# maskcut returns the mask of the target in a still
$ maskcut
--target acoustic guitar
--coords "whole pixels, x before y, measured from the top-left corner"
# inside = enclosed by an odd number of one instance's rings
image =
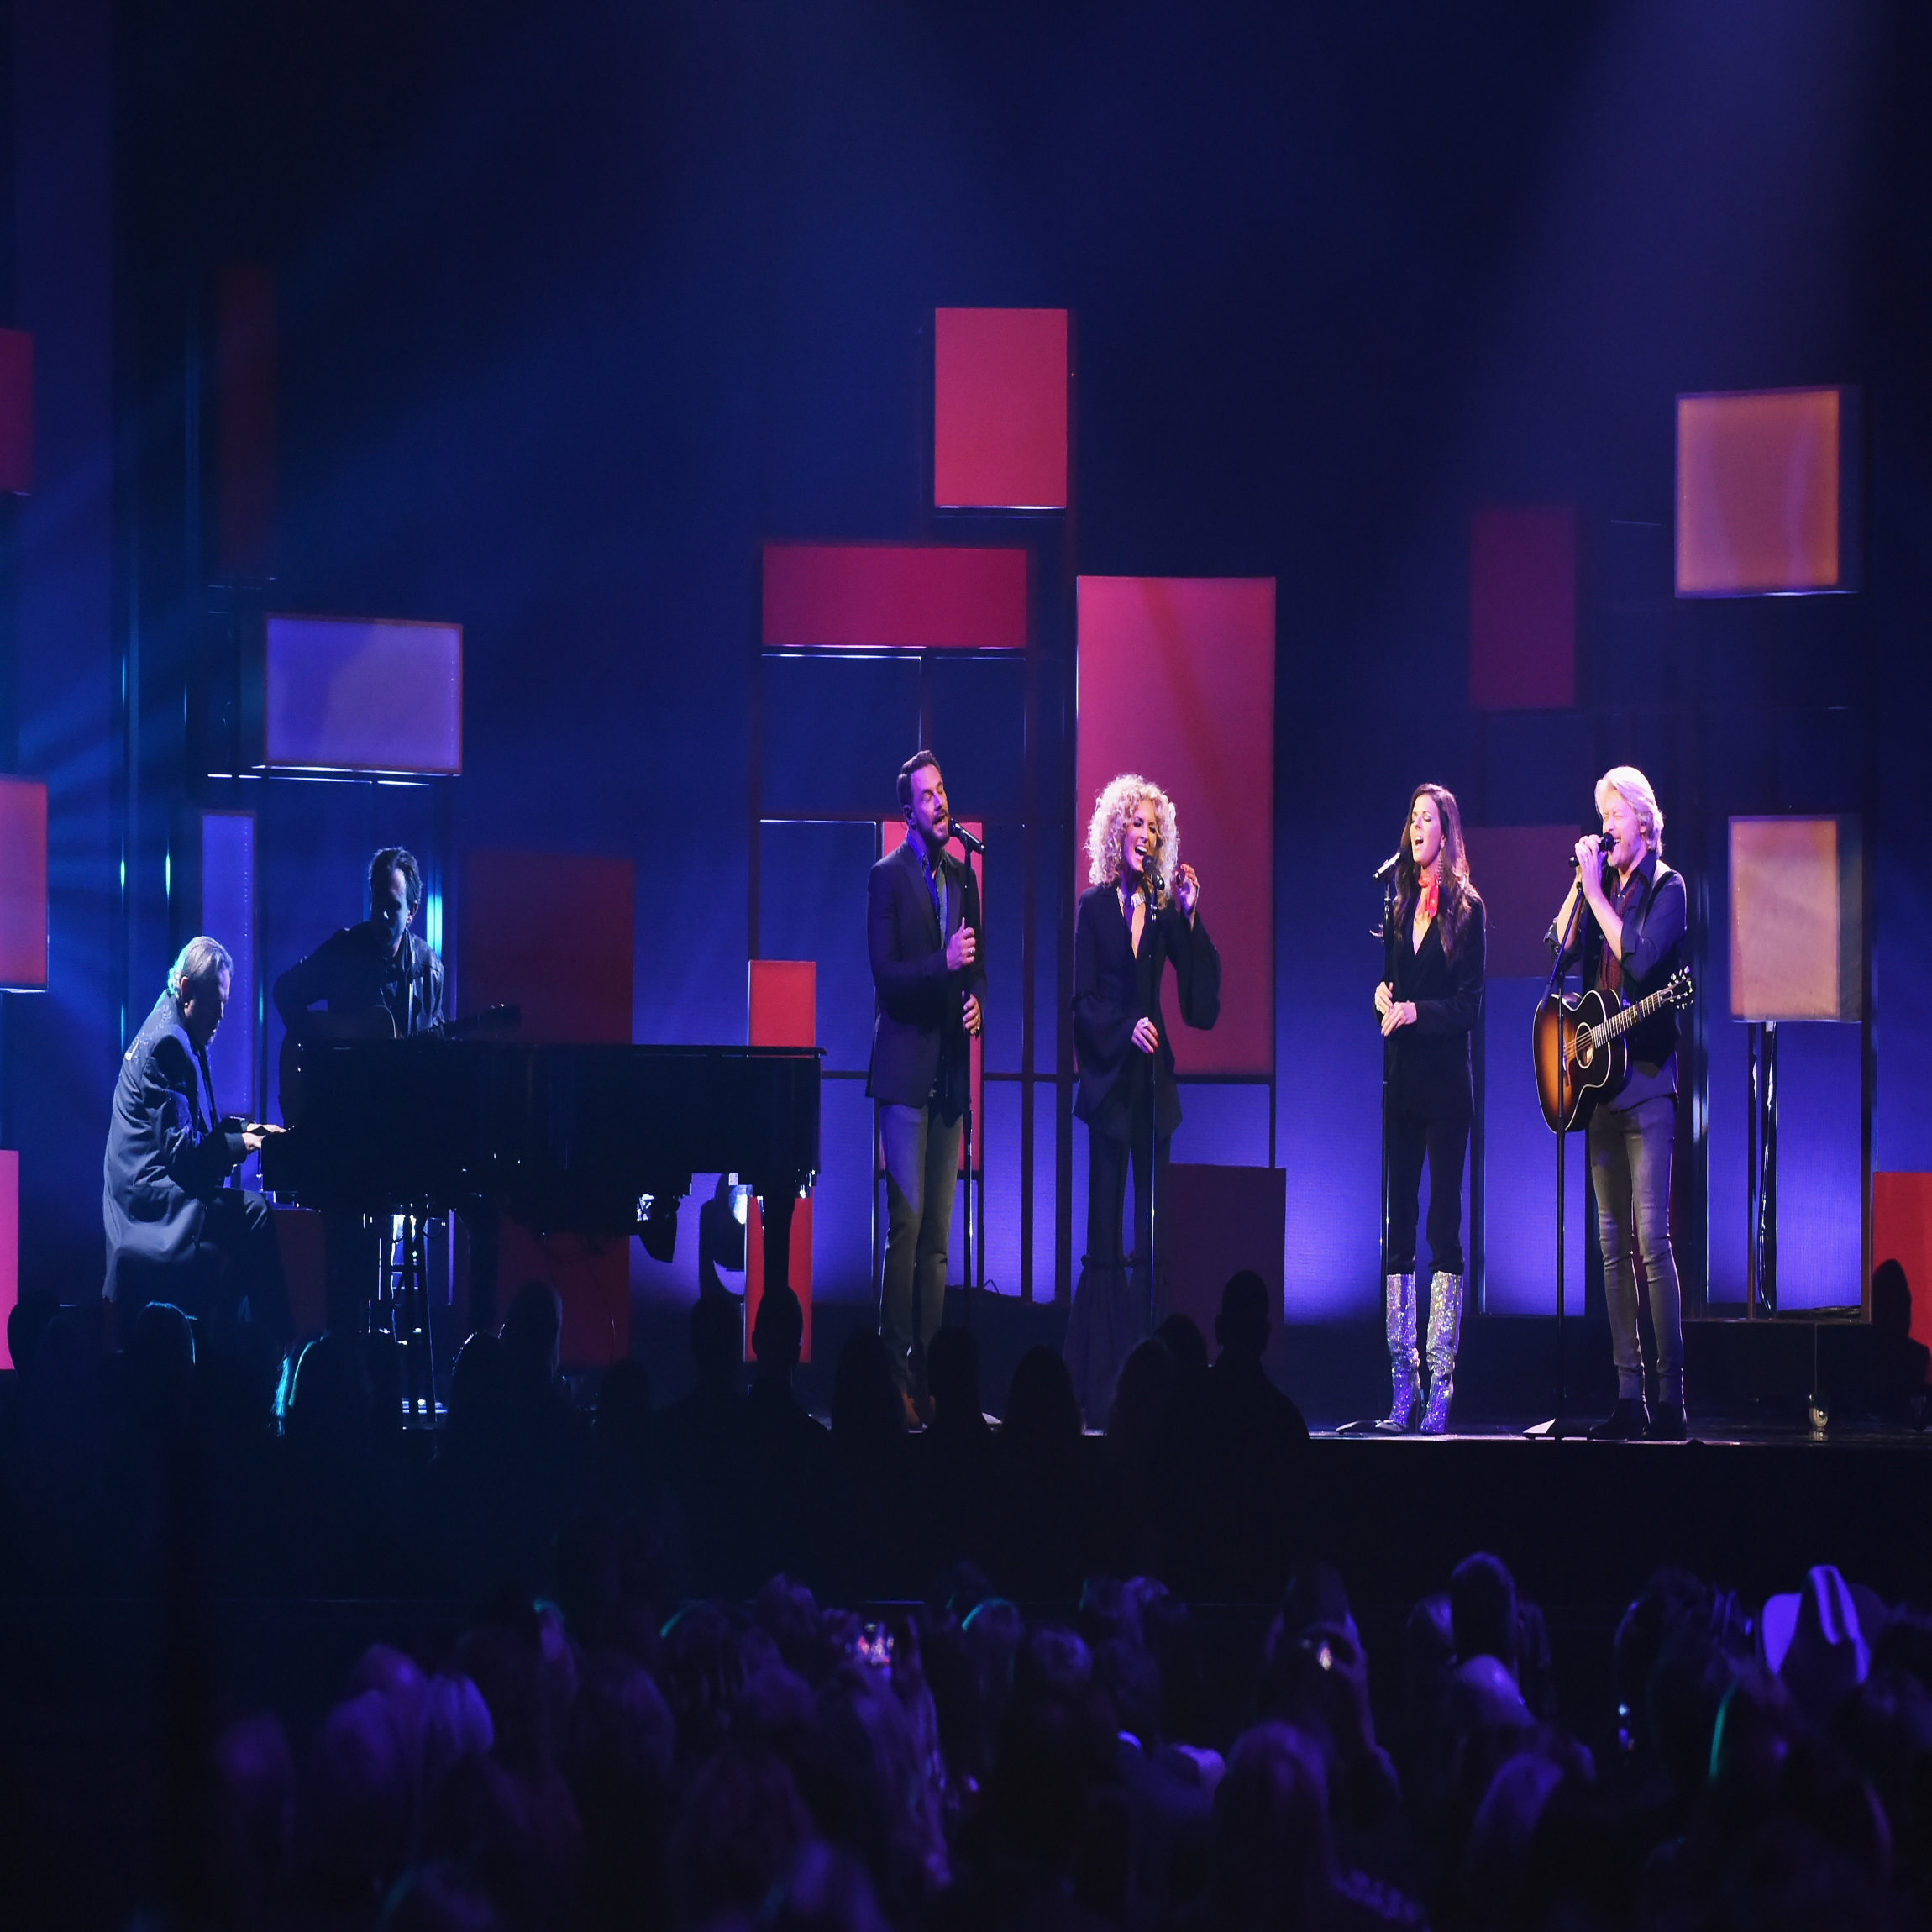
[[[311,1044],[349,1040],[392,1040],[396,1037],[392,1017],[386,1007],[378,1006],[339,1012],[312,1009],[304,1016],[302,1026],[290,1029],[284,1036],[278,1060],[278,1100],[284,1123],[291,1128],[300,1122],[302,1094],[302,1053]],[[479,1030],[511,1030],[521,1026],[521,1006],[507,1003],[445,1021],[429,1031],[432,1036],[452,1039]]]
[[[1679,969],[1665,985],[1634,1005],[1625,1005],[1614,991],[1588,991],[1572,1000],[1552,991],[1540,1005],[1533,1019],[1532,1052],[1539,1099],[1546,1123],[1555,1132],[1569,1132],[1584,1125],[1595,1105],[1620,1092],[1629,1075],[1627,1032],[1667,1005],[1682,1009],[1692,1004],[1694,991],[1688,970]]]

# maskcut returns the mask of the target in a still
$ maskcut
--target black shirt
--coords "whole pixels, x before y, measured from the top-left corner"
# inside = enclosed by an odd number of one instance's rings
[[[1688,933],[1688,892],[1682,875],[1663,863],[1656,853],[1647,851],[1627,883],[1639,889],[1620,914],[1622,930],[1619,993],[1625,1004],[1635,1004],[1667,983],[1681,963],[1683,943]],[[1674,1095],[1677,1089],[1676,1045],[1678,1028],[1675,1008],[1667,1004],[1628,1034],[1630,1074],[1610,1105],[1620,1110],[1647,1099]],[[1581,937],[1565,955],[1566,963],[1580,957],[1584,984],[1599,990],[1604,984],[1604,935],[1586,902],[1576,911]],[[1607,895],[1621,906],[1626,895],[1612,873],[1605,879]],[[1545,937],[1554,953],[1558,937],[1554,921]]]
[[[405,934],[402,945],[391,954],[375,924],[367,921],[339,930],[313,952],[279,976],[274,988],[274,1002],[286,1025],[297,1028],[303,1013],[321,1000],[331,1013],[360,1012],[380,1006],[389,1012],[399,1038],[431,1030],[444,1019],[444,969],[437,954],[412,932]]]

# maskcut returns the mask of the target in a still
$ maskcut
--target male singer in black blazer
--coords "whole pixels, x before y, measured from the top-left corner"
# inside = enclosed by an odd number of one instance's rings
[[[916,1415],[927,1346],[941,1325],[947,1274],[948,1236],[969,1078],[969,1037],[981,1031],[985,983],[979,891],[970,866],[944,853],[952,829],[942,774],[932,753],[921,749],[898,774],[898,797],[908,828],[904,844],[874,865],[869,879],[868,947],[875,990],[875,1021],[867,1091],[878,1105],[888,1192],[888,1235],[881,1290],[881,1334],[889,1347],[908,1415]]]

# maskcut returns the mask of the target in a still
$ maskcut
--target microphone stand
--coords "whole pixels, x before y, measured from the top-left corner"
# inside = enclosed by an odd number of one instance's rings
[[[1565,1287],[1567,1193],[1565,1181],[1567,1128],[1557,1133],[1556,1196],[1556,1243],[1557,1351],[1556,1402],[1553,1417],[1525,1431],[1527,1436],[1558,1441],[1570,1431],[1567,1415],[1565,1358],[1566,1290]],[[1585,901],[1579,882],[1568,926],[1560,938],[1544,1002],[1560,1001],[1567,958],[1577,937]],[[1557,1077],[1558,1115],[1562,1115],[1567,1083],[1567,1069],[1562,1058],[1560,1029]]]
[[[1157,1045],[1154,1053],[1147,1057],[1150,1076],[1150,1155],[1147,1179],[1148,1218],[1147,1269],[1147,1273],[1146,1335],[1151,1338],[1154,1331],[1156,1230],[1158,1216],[1158,1099],[1160,1053],[1158,1042],[1161,969],[1163,963],[1157,953],[1153,977],[1152,1014],[1147,1016],[1156,1030]],[[1149,944],[1156,942],[1154,927],[1162,883],[1157,874],[1147,878],[1147,914],[1142,940]]]

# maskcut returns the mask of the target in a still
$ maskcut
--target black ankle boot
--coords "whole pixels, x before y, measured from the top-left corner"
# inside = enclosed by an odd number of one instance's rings
[[[1642,1398],[1620,1399],[1608,1417],[1588,1431],[1589,1440],[1623,1441],[1642,1438],[1649,1425],[1649,1415]]]

